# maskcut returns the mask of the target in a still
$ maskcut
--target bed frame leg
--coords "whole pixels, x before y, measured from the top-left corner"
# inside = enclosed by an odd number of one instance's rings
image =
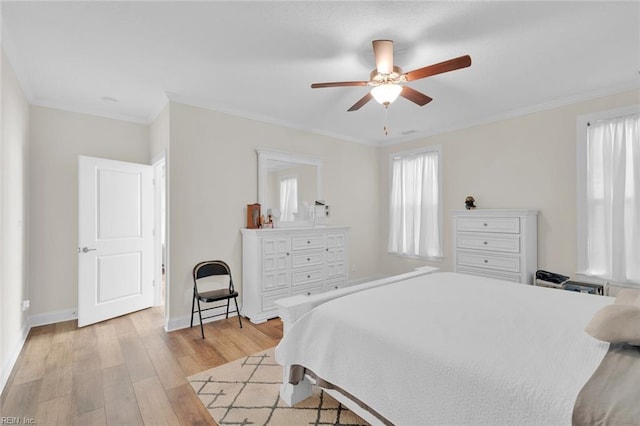
[[[280,397],[287,405],[291,407],[306,399],[311,396],[312,392],[312,385],[307,378],[295,385],[288,383],[282,384],[280,387]]]
[[[306,375],[299,383],[295,385],[288,383],[289,373],[289,367],[285,366],[283,369],[283,382],[280,387],[280,397],[288,406],[292,407],[311,396],[312,392],[312,384]]]

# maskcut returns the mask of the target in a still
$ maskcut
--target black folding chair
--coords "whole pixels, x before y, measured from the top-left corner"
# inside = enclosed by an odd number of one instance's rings
[[[193,280],[194,284],[193,293],[191,323],[190,327],[193,327],[193,319],[195,312],[195,305],[197,301],[197,311],[199,315],[202,338],[205,338],[204,333],[202,311],[220,308],[225,305],[212,306],[202,310],[200,303],[212,303],[226,300],[226,316],[227,319],[229,316],[229,310],[230,300],[234,299],[236,310],[231,312],[236,312],[240,323],[240,328],[242,328],[242,324],[238,307],[237,300],[238,293],[234,288],[233,280],[229,266],[224,261],[218,260],[199,262],[193,269]],[[198,280],[213,276],[228,276],[229,282],[227,288],[201,292],[198,289]],[[204,319],[212,318],[218,316],[225,315],[221,313],[205,317]]]

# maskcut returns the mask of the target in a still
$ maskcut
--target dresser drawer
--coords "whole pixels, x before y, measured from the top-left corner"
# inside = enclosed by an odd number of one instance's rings
[[[344,262],[334,262],[330,263],[327,263],[327,279],[332,279],[342,277],[346,277],[346,266]]]
[[[327,249],[326,254],[327,252],[327,254],[326,258],[327,262],[340,262],[345,260],[346,258],[346,254],[344,249],[342,248],[335,248],[333,249]]]
[[[484,234],[480,233],[460,233],[457,235],[456,244],[457,248],[473,250],[506,252],[511,253],[520,253],[520,236],[515,234],[492,234],[488,233]]]
[[[273,238],[264,238],[262,243],[263,247],[263,255],[274,255],[281,254],[289,252],[290,239],[286,237],[277,237]]]
[[[490,254],[467,252],[457,252],[457,265],[462,266],[476,267],[484,269],[491,269],[517,273],[520,272],[520,256],[509,256],[505,255],[501,256]]]
[[[324,234],[311,234],[307,235],[297,235],[292,237],[291,242],[291,246],[293,251],[297,250],[312,249],[324,249],[325,245],[325,239]]]
[[[520,274],[513,274],[505,272],[483,269],[468,268],[464,267],[458,267],[457,272],[465,274],[484,277],[507,281],[519,283],[521,279]]]
[[[309,295],[307,296],[318,294],[324,291],[324,283],[317,283],[312,285],[300,286],[294,287],[292,290],[292,295]]]
[[[333,234],[327,234],[326,239],[327,237],[326,243],[327,247],[331,249],[332,248],[338,248],[338,247],[342,248],[346,247],[346,234],[340,233],[337,233]]]
[[[321,250],[313,250],[311,251],[306,251],[294,252],[292,256],[292,266],[295,268],[311,266],[322,265],[325,261],[325,252]]]
[[[346,277],[343,276],[341,279],[336,278],[326,282],[325,289],[325,291],[329,291],[338,289],[346,287],[350,284],[346,281]]]
[[[263,274],[263,290],[267,291],[271,290],[278,289],[288,288],[290,279],[290,273],[288,269]]]
[[[311,269],[301,270],[293,272],[292,281],[292,286],[305,285],[324,280],[325,276],[324,268],[313,268]]]
[[[516,217],[495,218],[493,217],[459,217],[457,223],[458,232],[466,232],[470,231],[475,232],[487,232],[510,233],[520,233],[520,218]]]

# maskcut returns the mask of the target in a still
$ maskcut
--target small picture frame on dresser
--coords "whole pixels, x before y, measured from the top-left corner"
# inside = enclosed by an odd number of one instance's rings
[[[257,203],[247,205],[247,229],[256,229],[260,227],[261,205]]]

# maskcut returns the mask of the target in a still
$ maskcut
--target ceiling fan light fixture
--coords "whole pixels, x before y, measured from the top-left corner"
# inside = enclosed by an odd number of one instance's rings
[[[371,94],[377,102],[383,105],[387,106],[395,101],[398,97],[402,91],[402,86],[395,84],[391,83],[387,83],[375,87],[371,90]]]

